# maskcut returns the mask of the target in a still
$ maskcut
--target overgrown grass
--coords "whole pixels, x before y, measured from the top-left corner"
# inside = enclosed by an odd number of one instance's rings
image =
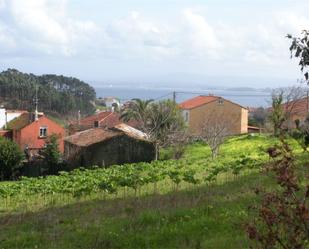
[[[185,183],[176,192],[166,183],[159,185],[159,190],[157,194],[147,190],[136,198],[132,194],[123,199],[121,194],[108,199],[95,195],[86,198],[70,200],[65,204],[57,203],[50,203],[47,208],[36,208],[31,204],[36,202],[30,199],[27,204],[30,210],[23,210],[19,209],[14,212],[8,212],[0,213],[0,248],[84,248],[197,248],[228,248],[232,249],[248,247],[248,242],[242,226],[247,219],[247,207],[257,201],[253,189],[260,185],[271,190],[274,186],[268,175],[252,170],[241,176],[236,177],[230,177],[228,181],[218,181],[208,185],[193,186]],[[241,155],[249,155],[253,157],[268,159],[265,149],[269,146],[277,143],[276,139],[263,136],[241,136],[229,139],[222,147],[219,158],[213,162],[209,159],[210,151],[205,145],[198,143],[189,146],[184,156],[186,160],[199,163],[204,162],[206,167],[213,167],[237,158]],[[296,152],[298,161],[302,163],[308,161],[308,155],[302,153],[297,144],[291,141],[292,146]]]
[[[268,179],[257,174],[253,174],[249,176],[241,177],[237,180],[223,185],[203,186],[190,191],[186,190],[162,195],[145,196],[140,198],[132,198],[108,200],[95,200],[77,203],[60,208],[56,207],[37,212],[30,212],[19,214],[2,216],[0,227],[0,245],[4,248],[242,248],[248,243],[241,226],[246,219],[247,206],[256,200],[252,190],[257,184],[269,185]]]

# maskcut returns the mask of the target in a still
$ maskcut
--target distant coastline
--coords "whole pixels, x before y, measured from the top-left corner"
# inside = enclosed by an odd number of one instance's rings
[[[246,87],[223,88],[219,88],[209,87],[202,89],[199,87],[187,88],[155,87],[123,86],[125,85],[104,85],[99,87],[95,87],[96,92],[98,97],[102,97],[111,96],[117,97],[123,102],[127,101],[133,98],[150,99],[161,99],[172,98],[174,90],[176,93],[176,101],[180,102],[197,95],[209,95],[209,94],[221,96],[227,99],[231,100],[240,104],[247,107],[256,107],[263,106],[265,107],[269,105],[271,98],[271,89],[257,89]]]

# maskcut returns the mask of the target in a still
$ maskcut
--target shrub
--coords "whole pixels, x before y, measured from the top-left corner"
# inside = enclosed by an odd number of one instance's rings
[[[289,249],[304,249],[309,247],[309,210],[308,205],[309,189],[309,185],[304,187],[300,177],[296,174],[293,154],[286,142],[282,138],[282,145],[276,148],[277,153],[269,154],[274,160],[268,169],[274,174],[278,186],[277,191],[271,192],[265,192],[258,189],[255,191],[261,198],[261,203],[256,206],[252,207],[255,212],[255,216],[250,224],[247,225],[247,232],[250,239],[256,242],[255,248],[274,249],[278,248]]]
[[[21,166],[21,163],[24,157],[23,153],[20,149],[17,144],[7,139],[0,137],[0,170],[1,180],[8,180],[12,178],[13,176],[14,170],[15,170]]]

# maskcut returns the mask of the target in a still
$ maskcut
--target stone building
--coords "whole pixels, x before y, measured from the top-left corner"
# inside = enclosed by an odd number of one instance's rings
[[[146,134],[134,128],[122,123],[112,128],[103,128],[99,127],[90,129],[75,133],[75,134],[65,138],[65,158],[71,168],[81,167],[79,166],[87,167],[95,165],[104,167],[116,164],[132,163],[144,161],[149,162],[155,158],[155,149],[153,144],[147,138]]]

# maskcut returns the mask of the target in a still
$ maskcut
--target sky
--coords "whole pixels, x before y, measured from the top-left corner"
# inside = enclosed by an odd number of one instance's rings
[[[300,37],[302,29],[309,29],[309,0],[303,0],[183,0],[34,0],[0,0],[0,70],[15,68],[24,72],[39,74],[53,73],[76,77],[98,86],[102,84],[119,84],[128,83],[177,85],[181,84],[189,86],[193,82],[207,85],[261,87],[275,87],[293,84],[302,77],[296,60],[291,59],[289,49],[290,41],[285,37],[288,33]]]

